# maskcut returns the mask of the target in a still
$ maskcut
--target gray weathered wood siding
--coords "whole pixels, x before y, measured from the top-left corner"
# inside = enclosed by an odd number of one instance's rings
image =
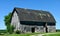
[[[44,30],[43,26],[34,26],[25,25],[21,25],[21,30],[24,32],[33,32],[31,31],[33,27],[34,28],[35,27],[35,32],[44,32]]]
[[[48,28],[48,32],[56,32],[56,26],[54,25],[52,26],[47,26]]]
[[[45,27],[41,26],[33,26],[25,25],[21,25],[22,28],[20,29],[24,32],[32,32],[31,29],[31,28],[35,27],[35,32],[46,32]],[[48,32],[56,32],[56,27],[54,26],[47,26],[48,28]]]
[[[15,31],[18,30],[20,30],[20,24],[18,16],[16,12],[17,11],[15,11],[12,17],[11,24],[12,25],[15,27]]]

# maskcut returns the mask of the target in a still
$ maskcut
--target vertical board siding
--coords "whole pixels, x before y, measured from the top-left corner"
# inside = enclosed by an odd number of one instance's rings
[[[11,24],[12,25],[15,27],[15,31],[17,30],[21,30],[19,29],[20,25],[19,19],[17,14],[16,11],[15,11],[12,17]]]

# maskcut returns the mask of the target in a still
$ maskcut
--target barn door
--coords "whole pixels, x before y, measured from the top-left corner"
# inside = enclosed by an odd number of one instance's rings
[[[31,28],[32,33],[36,32],[35,31],[35,28]]]

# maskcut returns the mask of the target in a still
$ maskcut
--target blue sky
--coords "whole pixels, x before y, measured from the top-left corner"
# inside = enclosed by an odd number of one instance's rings
[[[4,21],[4,16],[13,11],[14,7],[25,8],[34,9],[38,10],[42,10],[49,11],[54,17],[56,21],[56,29],[60,29],[60,0],[0,0],[0,29],[6,29],[6,27]]]

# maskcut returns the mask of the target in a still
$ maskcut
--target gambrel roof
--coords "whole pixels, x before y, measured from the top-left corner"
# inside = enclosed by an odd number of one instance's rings
[[[16,11],[18,15],[20,21],[30,21],[43,22],[54,22],[55,23],[56,22],[52,14],[47,11],[37,10],[28,9],[20,8],[14,8],[12,15],[14,12],[15,11]]]

